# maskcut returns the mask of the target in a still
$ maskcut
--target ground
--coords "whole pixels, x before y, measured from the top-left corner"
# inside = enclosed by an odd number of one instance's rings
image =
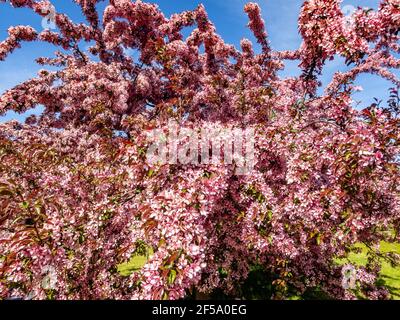
[[[383,285],[387,287],[390,292],[392,299],[396,300],[400,300],[400,266],[394,267],[381,259],[382,267],[379,280]],[[131,259],[128,263],[122,264],[117,268],[122,275],[127,276],[133,272],[140,270],[147,261],[147,257],[144,254],[143,256],[136,256]],[[356,265],[365,265],[367,262],[367,251],[366,247],[362,245],[358,245],[358,247],[362,248],[362,252],[358,254],[351,253],[349,257],[350,262]],[[395,252],[400,254],[400,243],[397,244],[382,242],[380,248],[382,252]],[[297,299],[300,297],[292,297],[293,298]],[[254,281],[258,283],[260,281]],[[256,296],[259,298],[259,295]]]
[[[393,267],[388,263],[382,260],[382,267],[380,275],[380,281],[387,287],[391,294],[393,299],[400,300],[400,266]],[[366,248],[360,244],[360,247],[364,250],[359,254],[350,254],[349,258],[351,262],[357,265],[365,265],[367,261]],[[400,254],[400,244],[394,244],[382,242],[380,248],[382,252],[395,252]]]

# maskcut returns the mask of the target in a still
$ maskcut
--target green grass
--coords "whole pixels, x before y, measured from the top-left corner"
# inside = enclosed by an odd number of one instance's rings
[[[379,281],[382,284],[390,291],[391,298],[395,300],[400,300],[400,266],[394,268],[388,262],[381,260],[381,269]],[[141,255],[137,255],[131,258],[129,262],[119,265],[118,270],[122,276],[128,276],[134,272],[139,271],[144,266],[148,259],[153,253],[151,249],[150,252],[144,253]],[[360,266],[367,264],[367,248],[363,245],[356,245],[363,250],[358,254],[354,253],[350,253],[349,260],[352,264]],[[397,244],[382,242],[380,247],[381,253],[394,252],[400,254],[400,243]],[[252,284],[257,283],[254,288],[250,288],[249,291],[259,289],[268,291],[265,286],[257,285],[267,279],[257,279],[250,281]],[[343,260],[338,262],[342,264],[346,262]],[[292,299],[301,299],[298,297],[292,297]]]
[[[140,244],[140,247],[137,254],[131,257],[131,258],[128,262],[118,265],[118,272],[123,276],[128,276],[134,272],[140,271],[142,268],[153,254],[154,253],[152,248],[147,246],[144,244]]]
[[[400,300],[400,267],[395,268],[385,261],[381,260],[381,268],[380,277],[379,281],[390,291],[392,298],[396,300]],[[358,254],[352,253],[349,256],[350,262],[356,265],[361,266],[367,264],[367,248],[363,245],[358,245],[358,247],[362,248],[362,252]],[[380,249],[382,253],[393,252],[400,254],[400,244],[381,242]]]
[[[118,268],[118,272],[123,276],[128,276],[134,272],[138,271],[145,265],[147,261],[147,257],[145,256],[134,256],[134,257],[130,259],[130,261],[119,265]]]

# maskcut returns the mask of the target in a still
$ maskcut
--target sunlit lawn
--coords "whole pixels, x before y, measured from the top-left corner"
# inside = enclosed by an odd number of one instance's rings
[[[124,276],[128,276],[132,273],[139,270],[146,264],[147,260],[148,259],[144,256],[137,256],[133,258],[128,262],[120,265],[119,264],[118,270],[120,274]]]
[[[400,300],[400,267],[393,268],[390,264],[386,262],[381,260],[382,266],[380,277],[380,281],[387,287],[391,294],[393,299]],[[349,257],[350,261],[356,265],[365,265],[367,262],[366,247],[361,245],[359,246],[363,249],[363,253],[357,254],[351,253]],[[386,243],[382,242],[380,247],[381,253],[391,252],[395,252],[400,254],[400,244]]]
[[[380,273],[380,277],[379,281],[388,288],[393,298],[391,299],[400,300],[400,267],[395,268],[385,261],[381,260],[382,268]],[[118,269],[122,275],[127,276],[136,271],[140,270],[147,261],[147,256],[135,256],[127,263],[120,265]],[[367,251],[366,246],[360,245],[358,246],[362,248],[362,252],[358,254],[352,253],[348,256],[351,263],[361,266],[367,263]],[[395,252],[400,254],[400,244],[394,244],[382,242],[380,248],[382,253],[391,252]]]

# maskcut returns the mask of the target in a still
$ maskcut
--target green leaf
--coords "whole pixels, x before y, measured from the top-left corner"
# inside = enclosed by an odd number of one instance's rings
[[[168,300],[168,296],[169,298],[168,292],[164,292],[162,298],[162,300]]]
[[[25,201],[21,203],[21,208],[26,209],[30,208],[29,207],[29,202]]]
[[[225,269],[221,267],[219,267],[218,271],[221,278],[223,278],[223,279],[227,277],[228,275],[228,271]]]
[[[271,221],[273,213],[272,210],[268,210],[267,216],[269,221],[270,219]]]
[[[152,169],[150,169],[147,174],[148,177],[150,178],[154,176],[155,171]]]
[[[173,270],[170,270],[168,278],[168,284],[173,284],[175,281],[177,273],[176,271],[172,269]]]
[[[317,245],[320,245],[321,243],[321,234],[318,234],[316,238]]]
[[[85,237],[83,232],[81,232],[79,236],[78,242],[80,243],[78,244],[82,244],[85,240]]]

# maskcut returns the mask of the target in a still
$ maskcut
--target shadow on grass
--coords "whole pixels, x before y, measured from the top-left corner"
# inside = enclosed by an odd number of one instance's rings
[[[400,285],[400,277],[394,277],[386,275],[381,275],[380,279],[378,281],[378,285],[381,285],[386,287],[389,291],[392,296],[393,299],[400,300],[400,288],[395,286],[391,285],[394,282],[399,285]]]

